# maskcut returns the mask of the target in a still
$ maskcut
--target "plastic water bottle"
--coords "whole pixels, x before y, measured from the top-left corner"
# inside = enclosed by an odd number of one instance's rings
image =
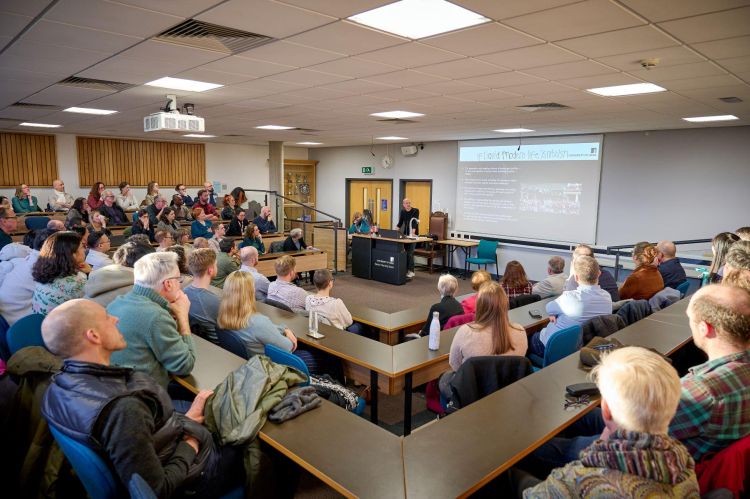
[[[435,351],[439,349],[440,343],[440,329],[439,314],[437,311],[433,313],[433,318],[432,318],[429,330],[429,335],[428,348]]]

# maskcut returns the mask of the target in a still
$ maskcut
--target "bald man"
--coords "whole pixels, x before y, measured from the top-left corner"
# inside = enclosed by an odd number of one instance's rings
[[[676,255],[676,245],[671,241],[664,240],[659,242],[656,247],[658,252],[657,258],[659,263],[658,269],[663,279],[665,287],[669,287],[675,289],[681,284],[687,280],[685,271]]]
[[[55,179],[53,182],[53,192],[48,197],[48,207],[54,211],[58,211],[67,212],[72,207],[74,200],[73,196],[65,192],[64,187],[65,186],[64,182],[59,179]]]
[[[128,368],[110,366],[111,353],[127,348],[126,341],[117,328],[118,319],[91,300],[75,299],[58,306],[42,322],[42,337],[50,351],[65,359],[61,372],[54,377],[42,403],[42,413],[51,426],[108,459],[125,490],[134,474],[139,474],[153,490],[157,497],[170,497],[177,491],[194,493],[198,498],[209,492],[218,494],[243,476],[243,467],[235,451],[217,448],[211,433],[202,425],[205,402],[211,392],[205,391],[198,394],[190,408],[184,415],[176,413],[166,392],[152,377]],[[188,476],[196,478],[187,483]]]
[[[417,235],[419,232],[419,209],[413,208],[410,199],[405,198],[402,203],[402,208],[400,211],[397,227],[403,235]],[[406,277],[410,279],[415,276],[414,269],[414,254],[415,244],[404,244],[407,255],[407,272]]]
[[[248,272],[253,275],[255,287],[255,297],[257,301],[265,302],[267,295],[270,282],[267,277],[257,271],[256,266],[258,262],[258,252],[256,248],[252,246],[245,246],[240,251],[241,264],[240,271]]]

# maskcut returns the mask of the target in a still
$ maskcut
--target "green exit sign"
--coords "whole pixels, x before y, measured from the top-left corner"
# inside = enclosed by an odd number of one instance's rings
[[[364,166],[366,167],[362,167],[361,170],[363,175],[373,175],[373,167],[371,166]]]

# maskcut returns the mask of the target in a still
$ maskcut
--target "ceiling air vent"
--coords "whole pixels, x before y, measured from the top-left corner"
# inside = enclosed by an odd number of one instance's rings
[[[731,97],[723,97],[718,99],[726,103],[739,103],[744,101],[740,98],[733,96]]]
[[[401,118],[388,118],[384,119],[379,119],[376,121],[394,124],[407,124],[418,123],[418,121]]]
[[[518,109],[529,112],[548,111],[570,109],[569,106],[564,105],[558,103],[551,102],[547,103],[532,104],[530,105],[517,106]]]
[[[136,85],[127,83],[78,77],[72,76],[58,82],[58,84],[62,85],[95,90],[119,92],[136,86]]]
[[[51,110],[49,111],[59,110],[61,106],[46,104],[41,104],[26,102],[17,102],[11,105],[14,107],[28,109]]]
[[[154,39],[159,41],[177,44],[202,49],[216,51],[228,54],[237,54],[271,42],[277,39],[263,35],[190,19],[157,35]]]

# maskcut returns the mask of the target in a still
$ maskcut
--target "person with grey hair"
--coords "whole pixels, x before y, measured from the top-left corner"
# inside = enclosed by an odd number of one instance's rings
[[[49,208],[54,211],[67,212],[72,207],[74,200],[73,196],[65,192],[64,187],[65,185],[63,181],[59,179],[55,179],[52,184],[53,192],[48,197],[48,202],[47,204]]]
[[[308,247],[303,238],[303,233],[301,228],[295,228],[290,231],[289,236],[285,240],[283,244],[282,251],[286,252],[303,250]]]
[[[155,195],[153,204],[148,205],[146,209],[148,213],[149,217],[150,224],[152,227],[156,227],[162,215],[163,210],[167,207],[167,202],[165,198],[161,195]]]
[[[180,286],[182,280],[175,252],[160,252],[146,255],[134,264],[134,286],[130,292],[115,299],[107,308],[108,313],[119,318],[119,328],[128,343],[127,348],[113,354],[112,363],[151,375],[161,386],[167,387],[170,373],[187,376],[192,371],[195,360],[195,351],[189,323],[190,302]]]
[[[133,267],[136,261],[148,254],[156,252],[150,244],[127,242],[117,249],[113,256],[114,263],[92,271],[84,288],[84,297],[92,300],[105,307],[118,297],[127,293],[132,290],[134,282],[134,274]]]
[[[56,232],[65,230],[65,226],[63,222],[63,221],[55,219],[50,219],[46,227],[48,231],[52,232]]]
[[[248,272],[252,274],[254,278],[255,290],[255,295],[256,301],[265,302],[267,295],[270,282],[268,278],[259,272],[256,268],[258,261],[258,250],[252,246],[245,246],[240,251],[240,256],[241,264],[240,271]]]
[[[111,190],[107,190],[102,193],[103,203],[99,210],[108,220],[108,224],[113,225],[129,225],[129,220],[123,209],[116,203],[116,196]]]
[[[543,280],[535,284],[532,288],[532,293],[538,295],[543,299],[548,297],[555,296],[562,294],[567,276],[564,275],[565,261],[561,256],[554,256],[549,259],[547,271],[548,276]]]
[[[432,305],[428,313],[426,321],[420,333],[423,337],[429,333],[430,326],[434,312],[438,312],[441,330],[450,318],[456,315],[462,315],[464,312],[461,303],[456,300],[454,296],[458,288],[458,282],[456,278],[449,274],[442,274],[438,281],[437,288],[441,297],[441,301]]]

